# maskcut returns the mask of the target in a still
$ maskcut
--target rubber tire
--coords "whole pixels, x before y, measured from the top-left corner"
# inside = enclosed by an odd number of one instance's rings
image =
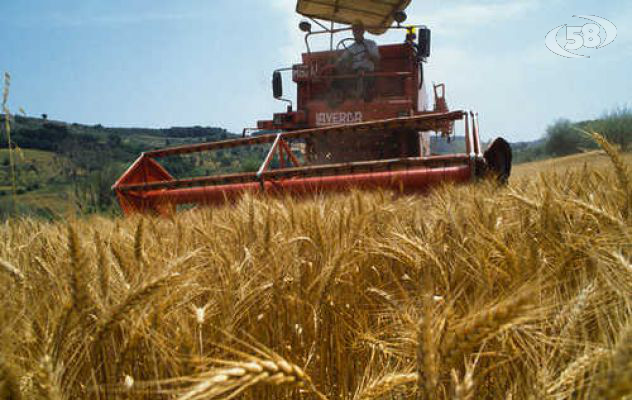
[[[490,145],[484,154],[486,165],[487,174],[495,176],[498,181],[503,184],[507,184],[511,174],[512,164],[512,150],[510,145],[504,138],[496,138]]]

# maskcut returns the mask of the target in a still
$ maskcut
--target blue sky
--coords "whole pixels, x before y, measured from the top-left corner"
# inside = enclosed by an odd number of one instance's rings
[[[296,27],[300,18],[294,14],[295,0],[3,0],[0,9],[0,70],[12,74],[11,108],[23,107],[30,116],[46,113],[53,119],[92,124],[158,127],[199,125],[222,126],[237,133],[285,106],[271,98],[270,75],[275,68],[298,62],[304,48],[302,35]],[[408,11],[410,23],[427,24],[433,31],[433,53],[427,69],[428,79],[448,84],[448,101],[452,108],[474,109],[480,112],[483,138],[501,135],[513,140],[533,140],[543,135],[548,124],[561,117],[577,120],[589,119],[620,106],[632,106],[632,34],[630,30],[632,3],[628,0],[577,1],[565,0],[464,1],[414,0]],[[572,17],[580,14],[606,17],[618,27],[618,38],[603,49],[579,51],[592,56],[585,59],[567,59],[551,53],[544,45],[546,33],[561,24],[582,25],[587,21]],[[401,33],[373,38],[379,43],[402,41]]]

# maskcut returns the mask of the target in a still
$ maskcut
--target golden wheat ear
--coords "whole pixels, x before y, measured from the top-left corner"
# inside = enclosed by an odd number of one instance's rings
[[[17,144],[12,142],[11,133],[11,120],[12,116],[7,104],[8,101],[11,83],[11,76],[8,72],[4,72],[4,78],[3,93],[2,97],[1,112],[5,115],[4,122],[4,129],[7,143],[9,158],[10,174],[11,178],[12,200],[11,206],[12,206],[14,213],[16,210],[17,179],[16,162],[14,154],[14,149],[18,149]]]
[[[530,307],[533,297],[532,292],[525,292],[509,300],[491,307],[485,308],[483,311],[476,314],[470,319],[459,325],[445,335],[442,345],[442,361],[451,366],[455,365],[477,347],[481,345],[486,339],[497,333],[502,329],[510,325],[519,318],[523,317],[525,313]]]
[[[611,144],[604,136],[594,131],[590,132],[581,129],[580,131],[592,138],[606,153],[610,159],[613,166],[614,166],[619,185],[619,189],[624,193],[624,202],[622,206],[622,212],[624,219],[628,220],[632,215],[632,188],[629,170],[620,152],[615,145]]]
[[[430,294],[425,294],[422,308],[424,312],[418,323],[416,357],[417,363],[418,385],[418,395],[420,399],[430,399],[436,396],[439,379],[439,354],[437,350],[438,339],[434,327],[435,312],[433,312],[432,305],[429,299]]]
[[[97,323],[96,331],[94,335],[93,346],[98,347],[102,342],[114,329],[119,324],[133,311],[144,306],[164,290],[182,279],[181,275],[172,273],[168,273],[155,279],[135,290],[129,293],[125,299],[115,306],[111,307],[107,313]]]
[[[72,225],[68,225],[68,248],[70,259],[70,286],[73,305],[73,309],[80,315],[84,314],[92,308],[93,302],[89,288],[90,275],[88,271],[86,258],[78,236]]]
[[[557,380],[550,385],[547,389],[547,394],[558,397],[573,393],[582,388],[581,380],[585,380],[587,374],[592,375],[598,368],[605,358],[612,353],[608,350],[600,348],[587,351],[582,355],[573,361],[562,371]]]
[[[145,219],[141,218],[138,223],[135,233],[134,238],[134,257],[138,267],[142,270],[147,263],[144,252],[144,237],[145,235],[144,220]]]
[[[18,268],[9,262],[5,260],[0,258],[0,267],[14,279],[17,283],[21,283],[25,280],[25,276],[23,272]]]
[[[387,394],[393,394],[402,390],[399,389],[407,389],[407,392],[415,392],[415,384],[418,382],[417,373],[412,373],[392,373],[381,376],[371,381],[354,396],[354,400],[371,400],[380,398]]]
[[[48,356],[44,356],[38,365],[36,377],[37,377],[37,384],[45,399],[52,400],[64,400],[61,372],[61,368],[54,365],[52,359]]]
[[[459,377],[455,369],[451,370],[451,377],[453,384],[453,400],[470,400],[474,399],[474,391],[473,370],[467,370],[462,380]]]
[[[95,231],[94,238],[97,254],[98,277],[101,301],[103,309],[107,309],[109,303],[111,274],[109,261],[106,254],[104,245],[98,232],[99,231]]]
[[[318,390],[309,375],[299,366],[287,360],[268,348],[250,338],[257,344],[253,345],[228,333],[223,333],[235,343],[244,347],[251,352],[246,352],[224,344],[216,344],[217,347],[237,357],[237,360],[225,359],[209,359],[210,362],[218,367],[194,376],[171,379],[157,383],[174,387],[170,392],[175,395],[178,400],[231,399],[241,395],[250,388],[261,385],[265,385],[301,388],[310,392],[321,400],[328,400],[326,396]]]

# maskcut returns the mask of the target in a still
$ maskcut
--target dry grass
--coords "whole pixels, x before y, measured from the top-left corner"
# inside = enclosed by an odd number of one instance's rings
[[[629,172],[626,159],[615,158],[616,167],[602,165],[514,180],[508,189],[488,184],[441,188],[428,197],[396,197],[387,193],[352,193],[302,201],[246,198],[230,208],[193,210],[173,217],[111,220],[99,217],[63,223],[48,223],[30,219],[13,220],[0,227],[0,313],[0,394],[7,398],[71,399],[75,398],[256,399],[417,399],[622,399],[630,396],[632,285]]]

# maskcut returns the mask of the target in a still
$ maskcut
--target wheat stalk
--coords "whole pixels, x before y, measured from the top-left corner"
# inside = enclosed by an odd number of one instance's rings
[[[144,219],[140,218],[135,234],[134,245],[134,256],[137,263],[141,268],[146,264],[146,262],[143,250],[144,234]]]
[[[133,269],[129,265],[125,257],[121,252],[121,251],[114,246],[111,246],[110,249],[118,267],[116,270],[119,274],[122,281],[127,284],[130,280],[130,278],[133,274]]]
[[[94,239],[97,251],[97,258],[98,272],[100,293],[103,304],[107,306],[109,299],[109,290],[111,275],[110,267],[103,244],[100,236],[98,232],[95,232]]]
[[[88,286],[89,279],[87,270],[86,259],[76,232],[73,227],[68,225],[68,248],[71,261],[70,266],[70,284],[73,306],[80,314],[90,309],[92,302]]]
[[[123,301],[114,307],[98,322],[94,342],[94,346],[98,346],[102,341],[130,312],[147,304],[155,296],[163,290],[167,288],[177,280],[182,277],[178,274],[168,274],[157,278],[129,294]]]
[[[19,283],[22,283],[25,279],[23,272],[12,264],[5,260],[1,258],[0,259],[0,267],[6,272],[15,280]]]
[[[13,211],[15,211],[17,190],[16,184],[16,180],[15,159],[13,155],[13,145],[11,137],[11,114],[7,105],[8,101],[11,81],[11,77],[9,73],[5,71],[4,75],[4,79],[2,103],[2,111],[4,114],[4,127],[7,140],[10,166],[11,171],[12,193],[12,203]]]
[[[560,336],[564,337],[568,336],[568,332],[576,327],[576,324],[585,310],[593,296],[595,295],[597,287],[595,282],[593,281],[580,290],[580,291],[559,313],[553,321],[553,326],[560,328]]]
[[[439,374],[437,365],[439,361],[438,356],[437,345],[433,329],[433,313],[429,299],[429,295],[424,296],[423,315],[419,321],[417,339],[417,352],[416,356],[417,360],[418,386],[418,396],[422,399],[431,399],[436,396],[436,391],[439,378]]]
[[[460,359],[482,343],[486,339],[497,332],[503,327],[513,322],[522,315],[531,301],[530,294],[522,294],[508,301],[489,308],[477,314],[468,322],[457,327],[452,331],[447,333],[443,345],[443,350],[444,360],[450,365],[454,365]]]
[[[354,398],[358,400],[370,400],[378,398],[386,394],[391,393],[402,386],[410,386],[414,389],[414,384],[418,382],[418,377],[417,373],[395,373],[382,376],[374,380],[364,387]]]
[[[613,224],[617,225],[625,229],[625,223],[621,219],[614,216],[608,213],[608,212],[593,205],[589,204],[577,199],[565,199],[563,202],[578,206],[583,209],[590,212],[594,215]]]
[[[44,356],[39,364],[36,376],[37,380],[36,382],[40,390],[48,400],[62,400],[64,399],[60,375],[59,371],[55,368],[51,359],[49,356]]]
[[[583,377],[589,372],[595,369],[610,353],[609,349],[597,348],[588,351],[576,359],[565,368],[559,376],[556,381],[549,385],[547,390],[547,394],[552,395],[564,393],[567,393],[576,389],[575,382],[579,379]]]
[[[453,369],[451,372],[451,376],[454,387],[454,393],[453,400],[472,400],[474,397],[474,391],[473,370],[468,369],[462,381],[459,378],[457,372]]]
[[[232,367],[216,369],[200,375],[193,379],[196,383],[179,396],[177,400],[226,399],[231,399],[241,394],[247,389],[256,385],[265,384],[277,386],[304,386],[322,400],[327,400],[327,397],[316,388],[311,379],[300,367],[287,361],[279,356],[271,358],[262,358],[250,356],[247,361],[240,362],[221,360],[217,360]]]
[[[170,219],[145,217],[143,229],[137,219],[84,218],[73,222],[74,239],[64,221],[36,222],[28,218],[0,222],[0,256],[23,274],[26,285],[13,289],[14,269],[0,266],[7,288],[0,292],[0,344],[25,398],[231,398],[249,400],[264,398],[397,399],[421,396],[438,400],[510,397],[514,400],[626,398],[629,378],[629,337],[622,334],[632,315],[629,228],[620,211],[621,192],[614,168],[605,167],[601,178],[589,167],[581,174],[550,175],[510,184],[510,191],[527,200],[501,194],[490,186],[442,188],[426,197],[408,196],[391,197],[370,193],[331,196],[299,201],[247,198],[234,206],[215,209],[211,220],[204,209],[175,215]],[[101,312],[76,314],[82,288]],[[254,338],[264,345],[249,346],[221,332],[225,330]],[[469,360],[474,353],[481,357],[475,375]],[[148,258],[151,246],[151,261],[138,269],[138,255]]]
[[[596,132],[590,132],[582,131],[586,134],[593,138],[606,153],[609,157],[615,169],[616,175],[619,181],[620,189],[624,194],[623,215],[626,220],[632,216],[632,186],[630,182],[630,178],[629,171],[619,151],[602,135]]]

